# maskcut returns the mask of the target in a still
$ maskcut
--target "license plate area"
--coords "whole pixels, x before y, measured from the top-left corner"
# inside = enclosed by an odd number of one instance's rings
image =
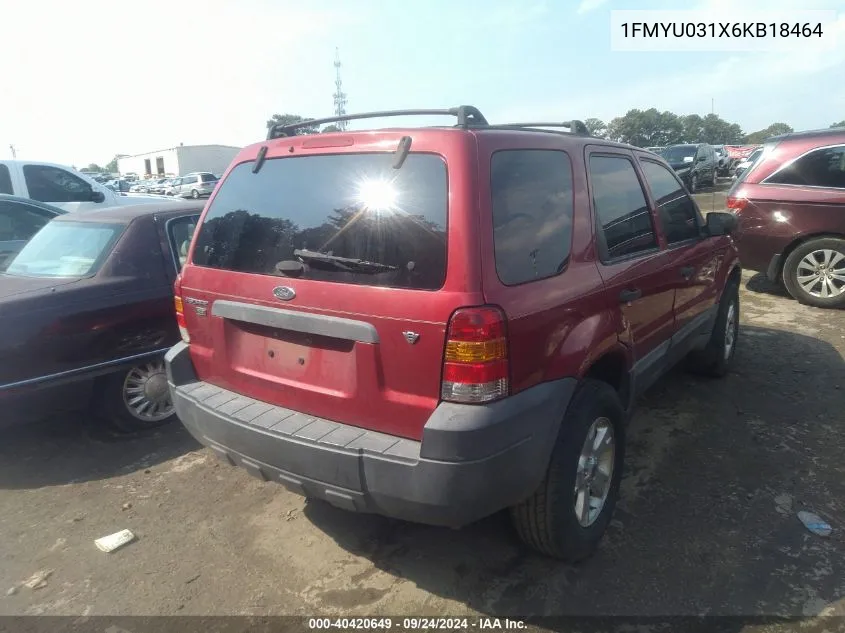
[[[248,323],[227,320],[226,325],[227,354],[232,367],[237,371],[291,386],[311,387],[323,391],[335,391],[340,395],[354,392],[356,381],[355,342],[321,335],[304,333]]]

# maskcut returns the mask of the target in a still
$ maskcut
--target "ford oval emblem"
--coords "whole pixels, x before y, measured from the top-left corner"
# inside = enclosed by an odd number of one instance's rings
[[[274,288],[272,292],[274,296],[278,299],[285,301],[289,301],[296,297],[296,291],[292,288],[284,286],[280,286]]]

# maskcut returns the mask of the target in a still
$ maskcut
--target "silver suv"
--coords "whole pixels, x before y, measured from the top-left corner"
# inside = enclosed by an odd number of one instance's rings
[[[196,172],[174,179],[167,190],[167,195],[182,197],[190,197],[196,199],[203,197],[210,196],[218,182],[218,177],[211,173],[207,172]]]

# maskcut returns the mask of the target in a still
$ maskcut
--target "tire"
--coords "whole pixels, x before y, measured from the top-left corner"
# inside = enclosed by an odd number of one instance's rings
[[[598,545],[611,519],[619,494],[625,446],[625,413],[616,391],[604,382],[587,379],[577,389],[565,415],[551,457],[545,478],[532,496],[510,509],[510,513],[514,526],[522,541],[540,553],[569,562],[578,562],[590,556]],[[579,464],[583,464],[582,449],[586,449],[588,436],[599,422],[604,430],[604,438],[610,429],[613,451],[601,453],[597,464],[592,464],[592,475],[605,473],[606,486],[598,484],[600,490],[606,489],[603,503],[596,509],[598,513],[586,517],[587,524],[583,524],[576,513],[584,507],[585,500],[579,501],[576,485],[580,479]]]
[[[696,373],[713,377],[722,377],[728,373],[735,354],[739,331],[740,305],[738,283],[731,281],[725,289],[721,298],[716,319],[710,339],[707,345],[703,350],[691,352],[686,359],[687,368]]]
[[[690,178],[690,183],[689,192],[692,194],[696,193],[697,189],[698,182],[697,175],[693,173]]]
[[[782,276],[784,284],[790,295],[802,304],[823,308],[838,308],[845,307],[845,239],[829,237],[812,239],[800,245],[791,252],[784,263]]]
[[[177,420],[175,410],[168,390],[163,358],[158,358],[143,364],[100,378],[95,388],[95,408],[101,423],[115,431],[126,433],[132,433],[156,428]],[[144,402],[136,403],[132,399],[139,396],[148,402],[157,404],[152,416],[148,407],[146,414],[130,406],[131,401],[137,408]]]
[[[715,187],[718,185],[718,169],[714,168],[713,172],[712,181],[712,186]]]
[[[199,199],[200,196],[198,191],[195,189],[191,191],[191,198],[195,199]]]

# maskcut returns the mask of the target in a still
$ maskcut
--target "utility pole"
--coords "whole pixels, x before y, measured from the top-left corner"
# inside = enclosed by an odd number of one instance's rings
[[[16,150],[14,145],[12,144],[10,144],[10,148],[13,160],[14,159],[16,159]]]
[[[336,90],[333,96],[334,106],[334,114],[337,116],[342,116],[346,114],[345,108],[347,101],[346,95],[342,89],[342,83],[340,70],[341,68],[341,63],[339,55],[339,51],[336,47],[336,51],[334,65],[336,72],[335,84]],[[346,120],[337,122],[337,126],[341,131],[345,131],[348,123]]]
[[[711,98],[711,114],[715,114],[714,101],[715,103],[714,98]]]

